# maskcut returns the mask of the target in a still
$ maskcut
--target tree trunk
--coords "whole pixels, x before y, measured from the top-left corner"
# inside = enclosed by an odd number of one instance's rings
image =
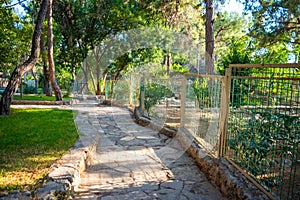
[[[214,21],[213,17],[214,7],[214,0],[206,0],[206,24],[205,22],[206,28],[205,36],[206,42],[206,60],[205,58],[206,73],[212,75],[214,72],[214,32],[213,27]]]
[[[123,64],[118,70],[115,74],[113,80],[116,81],[117,81],[120,76],[122,71],[125,69],[126,65],[127,64]]]
[[[52,94],[50,84],[50,74],[48,65],[47,56],[47,51],[45,47],[44,39],[45,38],[41,37],[41,41],[40,43],[42,55],[41,54],[43,65],[44,82],[44,92],[46,95],[47,96],[52,96]]]
[[[83,91],[86,86],[87,88],[87,92],[89,95],[90,91],[88,83],[88,73],[87,75],[88,71],[87,73],[87,68],[86,68],[82,65],[81,64],[82,71],[84,75],[84,79],[85,81],[86,82],[82,83],[81,88],[79,94],[83,94]]]
[[[167,66],[167,75],[169,76],[171,73],[172,57],[171,53],[168,53],[167,56],[167,64],[166,62]]]
[[[62,96],[60,88],[57,83],[56,81],[55,74],[55,68],[53,56],[53,34],[52,15],[52,0],[49,0],[48,13],[48,58],[50,77],[50,81],[56,97],[56,101],[62,101]]]
[[[101,95],[101,85],[100,87],[101,82],[100,78],[101,74],[100,65],[101,67],[100,59],[102,58],[103,54],[101,54],[101,58],[99,58],[100,51],[99,48],[95,49],[94,47],[93,52],[93,53],[96,59],[96,74],[97,88],[96,95]]]
[[[92,69],[90,67],[91,65],[89,64],[92,64],[88,62],[88,59],[86,59],[85,66],[87,72],[87,76],[89,72],[90,75],[93,88],[94,94],[97,95],[96,86],[95,80],[94,78]]]
[[[164,59],[163,62],[163,67],[167,66],[166,67],[166,71],[167,75],[170,75],[171,71],[172,59],[172,57],[171,53],[170,53],[166,51],[164,51],[165,54],[163,58]]]
[[[69,91],[73,93],[75,91],[73,91],[75,87],[76,79],[76,68],[73,64],[72,69],[72,74],[71,87],[71,91]]]
[[[102,75],[103,75],[102,81],[102,85],[100,79],[99,81],[100,85],[99,83],[100,87],[100,93],[105,94],[106,83],[107,73],[103,73]]]
[[[10,107],[13,97],[14,94],[20,82],[23,75],[28,71],[33,68],[33,67],[37,61],[38,58],[40,53],[40,40],[43,23],[45,18],[49,2],[49,0],[43,0],[39,10],[38,17],[32,39],[31,54],[29,58],[21,65],[17,66],[14,70],[10,78],[10,80],[2,96],[0,104],[0,115],[9,115],[10,113]]]
[[[36,75],[33,70],[33,68],[29,71],[31,71],[33,78],[34,76],[35,84],[35,94],[37,94],[38,90],[38,79]]]

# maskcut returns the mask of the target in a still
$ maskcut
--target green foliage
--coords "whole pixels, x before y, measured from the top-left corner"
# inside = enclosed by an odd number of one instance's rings
[[[273,44],[266,47],[260,47],[258,41],[256,45],[255,43],[255,48],[254,57],[253,59],[255,63],[277,64],[284,63],[282,64],[289,62],[289,57],[292,53],[290,44],[285,43],[281,42],[276,42]],[[295,52],[300,50],[300,49],[296,50],[295,48],[294,51]],[[296,55],[298,54],[293,54]]]
[[[174,64],[172,64],[171,67],[171,71],[176,73],[183,74],[190,72],[189,71],[189,69],[188,68],[176,63]]]
[[[186,59],[186,57],[182,55],[172,54],[172,59],[171,72],[174,73],[184,74],[189,72],[189,67],[188,65],[189,61],[187,57]]]
[[[54,3],[54,18],[59,25],[61,42],[60,47],[60,54],[58,57],[59,62],[63,65],[72,66],[79,66],[83,60],[87,57],[89,50],[91,50],[98,45],[105,39],[124,31],[146,25],[152,25],[148,22],[155,22],[151,20],[156,17],[152,9],[153,3],[149,1],[144,2],[111,0],[99,1],[93,0],[84,2],[78,1],[58,1]]]
[[[276,172],[280,169],[284,170],[281,165],[284,159],[287,159],[294,163],[297,159],[297,141],[299,141],[299,132],[300,122],[299,117],[276,113],[272,110],[267,110],[267,109],[260,112],[250,112],[248,109],[249,117],[243,116],[244,117],[234,115],[230,118],[229,127],[230,136],[229,143],[229,147],[234,152],[235,160],[242,168],[249,170],[250,173],[255,176],[262,176],[265,174],[270,174]],[[284,177],[268,177],[261,180],[264,185],[271,186],[281,184],[280,180]],[[235,113],[233,109],[231,113]]]
[[[168,98],[172,96],[173,94],[171,90],[166,86],[162,84],[158,83],[152,83],[150,82],[146,84],[145,89],[145,97],[144,101],[145,109],[149,114],[150,109],[155,105],[161,100],[164,98]]]
[[[299,44],[300,42],[299,16],[300,15],[299,2],[298,0],[282,0],[272,1],[250,0],[245,0],[244,3],[246,12],[250,12],[252,14],[252,18],[253,22],[250,31],[252,37],[259,39],[262,46],[266,46],[275,42],[280,41],[284,43],[290,43]]]
[[[208,84],[208,80],[203,78],[199,78],[201,79],[196,79],[193,81],[192,88],[198,102],[199,107],[210,107],[211,105],[211,97],[210,90]]]
[[[16,65],[20,63],[22,58],[24,59],[24,54],[29,51],[28,46],[29,41],[30,43],[30,34],[32,33],[31,29],[31,25],[26,22],[21,20],[15,13],[13,8],[7,6],[9,5],[9,1],[0,0],[0,30],[1,28],[0,36],[1,40],[0,41],[0,71],[6,73],[12,70]]]
[[[229,48],[225,54],[220,60],[218,63],[217,68],[219,72],[221,75],[225,75],[225,70],[227,67],[228,69],[230,64],[246,64],[253,63],[253,56],[250,56],[253,54],[251,49],[248,48],[248,47],[250,43],[248,39],[244,37],[240,38],[232,38],[231,41]],[[247,90],[248,86],[247,80],[237,79],[233,80],[232,79],[231,86],[231,98],[232,106],[237,107],[242,106],[240,105],[245,105],[247,102],[244,101],[244,96],[248,94]],[[247,76],[251,74],[251,70],[247,68],[243,69],[241,69],[237,72],[233,72],[235,76]]]
[[[54,17],[58,25],[56,37],[60,38],[59,47],[60,47],[59,54],[56,58],[59,65],[69,68],[79,68],[83,60],[87,57],[88,53],[96,47],[102,45],[104,41],[117,35],[132,29],[155,26],[174,30],[193,37],[197,40],[199,39],[199,32],[202,20],[199,14],[201,8],[197,2],[189,0],[179,1],[129,1],[109,0],[99,1],[93,0],[91,1],[58,1],[54,2]],[[105,68],[101,70],[110,75],[115,75],[118,77],[121,73],[146,63],[158,63],[156,58],[161,56],[161,52],[155,48],[151,49],[146,49],[132,50],[128,48],[128,52],[116,59],[106,65],[100,65],[103,63],[97,63],[97,66]],[[104,47],[100,52],[101,56],[106,51]],[[108,51],[112,54],[110,46]],[[99,81],[99,75],[95,80]],[[188,18],[184,17],[189,14]]]
[[[56,79],[58,83],[59,84],[61,89],[67,89],[67,91],[70,87],[71,79],[72,79],[72,75],[69,71],[68,69],[60,67],[60,68],[57,69],[56,75]]]
[[[241,38],[232,38],[227,51],[223,57],[220,60],[217,65],[217,68],[220,74],[223,75],[225,74],[225,69],[229,67],[229,64],[247,64],[252,63],[251,60],[251,51],[248,47],[249,43],[248,39],[243,37]]]
[[[115,74],[119,76],[121,72],[125,73],[129,71],[135,67],[139,67],[145,64],[150,63],[160,63],[163,58],[162,51],[161,49],[155,48],[145,48],[143,49],[139,49],[128,52],[119,57],[112,63],[108,66],[106,67],[105,72],[111,75]]]
[[[30,86],[26,85],[26,87],[25,87],[23,92],[25,93],[23,94],[32,94],[36,93],[36,88],[34,86]]]
[[[224,73],[223,69],[230,63],[260,63],[265,64],[296,62],[299,58],[300,45],[299,28],[297,28],[299,9],[297,11],[295,4],[295,0],[290,1],[278,0],[280,1],[275,1],[245,0],[247,1],[242,1],[246,7],[245,12],[251,13],[252,18],[251,19],[244,16],[239,16],[235,13],[231,14],[226,13],[217,14],[215,22],[215,34],[217,62],[218,69],[222,74]],[[236,52],[234,57],[233,51],[231,54],[233,58],[228,58],[228,52],[232,49],[236,50],[241,52]],[[231,38],[238,38],[233,42],[237,45],[233,45]],[[246,62],[245,55],[248,55],[249,62]]]
[[[235,108],[239,107],[243,105],[247,105],[248,103],[249,88],[249,84],[247,80],[240,79],[236,79],[231,81],[231,92],[230,96],[231,106],[235,107]],[[242,72],[236,74],[237,76],[239,75],[243,75],[245,76],[246,74]],[[253,87],[249,89],[253,89],[251,91],[252,93],[254,88]],[[255,102],[256,104],[258,103],[256,102]]]
[[[214,29],[215,41],[215,55],[217,55],[217,61],[229,52],[233,45],[232,46],[233,40],[237,42],[240,40],[246,41],[246,35],[249,27],[251,23],[250,21],[246,19],[246,16],[241,16],[237,13],[231,13],[226,12],[222,13],[217,13],[215,17]],[[240,43],[241,44],[236,44],[242,48],[240,49],[245,48],[244,50],[246,50],[245,45]]]

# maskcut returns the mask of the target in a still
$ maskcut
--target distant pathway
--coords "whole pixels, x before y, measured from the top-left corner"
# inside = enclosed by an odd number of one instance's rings
[[[182,151],[180,145],[175,139],[171,139],[151,129],[137,125],[132,118],[129,111],[125,109],[114,107],[96,107],[91,100],[89,105],[81,105],[77,117],[75,121],[82,134],[80,138],[83,145],[93,143],[97,146],[96,152],[92,157],[90,164],[82,175],[79,187],[75,190],[76,194],[75,199],[128,200],[154,199],[169,200],[194,200],[198,199],[209,200],[216,200],[225,199],[219,191],[219,189],[206,179],[205,175],[199,170],[192,158]]]

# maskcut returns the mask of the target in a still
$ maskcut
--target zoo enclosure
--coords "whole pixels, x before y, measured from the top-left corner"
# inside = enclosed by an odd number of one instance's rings
[[[254,182],[258,182],[262,190],[267,189],[269,195],[281,199],[297,199],[300,195],[300,154],[299,150],[300,134],[300,68],[299,64],[288,64],[284,65],[232,65],[227,69],[226,74],[228,85],[226,90],[230,92],[230,96],[227,97],[228,104],[228,113],[225,126],[222,154],[226,158],[241,171],[246,171],[245,175]]]
[[[299,113],[300,105],[300,64],[286,64],[284,65],[231,65],[226,71],[225,76],[215,76],[191,74],[185,74],[183,79],[154,79],[137,76],[131,76],[114,87],[117,96],[114,100],[125,103],[131,102],[132,106],[140,106],[145,116],[157,122],[178,128],[179,126],[189,134],[213,156],[225,158],[237,168],[272,199],[295,199],[300,196],[300,157],[299,153],[300,129]],[[181,117],[173,124],[168,123],[168,119],[171,119],[170,112]]]

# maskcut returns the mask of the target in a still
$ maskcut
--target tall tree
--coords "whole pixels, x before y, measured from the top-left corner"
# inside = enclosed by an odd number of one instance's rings
[[[254,63],[255,61],[253,56],[253,50],[249,48],[249,42],[248,38],[244,37],[236,38],[233,37],[226,45],[230,48],[224,49],[224,51],[222,57],[218,60],[217,67],[220,74],[223,75],[225,74],[225,69],[229,67],[230,64],[241,64]]]
[[[198,2],[193,0],[177,0],[169,1],[167,0],[157,1],[160,2],[159,9],[161,13],[157,13],[161,16],[160,22],[165,28],[170,29],[178,33],[179,32],[188,35],[195,40],[199,40],[200,33],[202,23],[201,18],[199,14],[202,8],[200,7]],[[171,67],[174,62],[172,58],[172,53],[165,49],[165,53],[163,63],[167,68],[167,74],[170,75]]]
[[[0,71],[4,73],[4,74],[8,74],[12,72],[17,64],[20,64],[21,60],[24,63],[25,55],[29,53],[28,46],[31,41],[32,34],[30,34],[32,29],[31,25],[25,21],[20,19],[20,17],[15,13],[13,5],[7,4],[11,1],[4,0],[0,0],[0,56]]]
[[[201,20],[199,13],[201,8],[196,1],[192,0],[162,0],[158,1],[146,0],[130,1],[108,0],[99,1],[98,0],[82,1],[54,1],[54,18],[59,25],[62,36],[62,41],[60,45],[61,51],[59,56],[60,64],[67,60],[70,62],[66,65],[79,67],[79,66],[90,50],[95,48],[95,46],[99,45],[103,40],[125,31],[132,29],[150,26],[166,26],[170,29],[187,34],[199,37],[198,31],[194,31],[199,25],[197,21]],[[171,59],[166,59],[168,64],[171,64]],[[194,23],[190,23],[192,18]],[[166,51],[166,55],[171,53]],[[196,15],[197,20],[194,20]]]
[[[245,7],[245,11],[251,13],[253,22],[253,25],[250,29],[251,36],[252,36],[260,40],[262,45],[274,44],[278,41],[293,44],[300,44],[300,17],[299,0],[278,0],[274,1],[256,0],[243,0]]]
[[[280,57],[283,58],[293,55],[294,59],[290,59],[289,62],[299,62],[300,52],[300,17],[299,0],[278,0],[274,1],[254,0],[239,0],[244,3],[246,13],[250,13],[252,17],[252,25],[249,30],[249,35],[257,42],[256,47],[260,53],[262,58],[260,62],[276,62],[280,61],[285,63],[289,61],[286,59],[272,59],[281,53]],[[268,59],[263,59],[267,56],[271,56]],[[280,53],[277,52],[280,48]]]
[[[205,20],[206,18],[205,27],[205,44],[206,54],[205,61],[206,73],[209,74],[213,74],[214,72],[214,0],[205,0],[206,4],[206,9]]]
[[[215,64],[219,62],[224,55],[227,54],[227,50],[232,47],[232,39],[237,38],[239,38],[243,40],[246,38],[244,37],[248,38],[250,43],[250,37],[245,37],[250,23],[247,20],[245,16],[242,16],[237,13],[233,12],[234,13],[223,12],[225,13],[217,13],[215,16],[214,30],[215,34],[214,33],[215,43],[215,51],[214,49],[215,55]]]
[[[40,54],[40,40],[43,23],[45,18],[49,3],[49,0],[43,0],[39,10],[38,17],[34,31],[32,39],[32,42],[31,53],[28,59],[22,64],[16,67],[12,74],[9,82],[2,96],[0,104],[0,115],[9,115],[10,113],[10,107],[13,97],[14,94],[20,82],[23,75],[28,71],[32,69],[37,61]]]
[[[45,45],[44,39],[42,35],[41,38],[40,43],[42,63],[43,68],[44,82],[44,92],[46,95],[47,96],[52,96],[52,93],[50,85],[50,72],[48,62],[47,55],[47,51]]]
[[[48,10],[48,14],[47,19],[48,17],[48,61],[49,65],[50,81],[57,101],[62,101],[62,94],[59,86],[56,81],[55,74],[55,66],[53,56],[53,34],[52,15],[52,0],[49,0]]]

